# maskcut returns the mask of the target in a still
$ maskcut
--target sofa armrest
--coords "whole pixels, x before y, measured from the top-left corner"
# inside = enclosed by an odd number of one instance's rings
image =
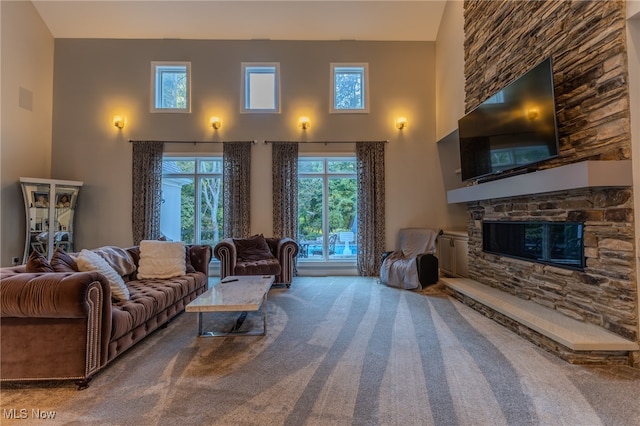
[[[418,279],[422,287],[424,288],[429,285],[437,283],[439,279],[439,262],[437,257],[431,253],[424,253],[416,255],[416,264],[418,275]]]
[[[104,314],[110,319],[111,301],[111,291],[108,281],[102,274],[95,272],[73,272],[71,273],[18,273],[2,277],[0,289],[0,316],[4,317],[31,318],[85,318],[91,315],[93,309],[102,309]],[[100,306],[95,306],[98,301]]]
[[[285,259],[294,259],[298,253],[299,247],[296,241],[291,238],[286,237],[278,239],[277,250],[277,259],[281,262]]]
[[[4,274],[4,268],[0,284],[0,328],[2,336],[0,348],[0,361],[4,380],[67,378],[82,379],[79,388],[86,388],[89,378],[107,363],[108,347],[112,327],[111,293],[108,281],[102,274],[95,272],[47,273],[30,273]]]
[[[295,269],[294,264],[295,266],[296,257],[298,253],[299,247],[296,241],[287,237],[279,239],[277,247],[277,258],[281,266],[281,282],[288,285],[291,283]]]
[[[6,276],[18,273],[22,273],[26,272],[26,264],[21,264],[23,265],[9,266],[0,268],[0,278],[2,278]]]
[[[209,245],[189,245],[189,253],[191,265],[193,266],[196,271],[201,272],[208,276],[209,270],[209,264],[212,258],[212,247]]]
[[[226,238],[219,241],[213,249],[213,254],[220,262],[220,278],[222,279],[229,275],[233,275],[237,261],[237,253],[235,245],[232,238]]]

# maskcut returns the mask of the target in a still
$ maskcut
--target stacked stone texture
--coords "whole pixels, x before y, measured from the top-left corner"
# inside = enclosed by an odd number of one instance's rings
[[[573,364],[578,364],[585,365],[590,364],[599,365],[603,364],[616,365],[631,365],[636,366],[640,365],[637,352],[630,353],[627,351],[574,351],[552,339],[533,330],[483,304],[479,303],[460,292],[454,290],[450,290],[453,296],[462,302],[526,339],[546,350]]]
[[[626,52],[624,1],[465,1],[465,75],[466,109],[470,110],[547,57],[552,56],[560,148],[560,157],[542,166],[549,167],[585,160],[626,159],[631,157],[627,59]]]
[[[559,311],[572,318],[595,324],[633,341],[638,341],[638,300],[635,263],[633,195],[630,188],[603,188],[468,203],[469,256],[470,278]],[[560,148],[559,157],[540,166],[546,168],[586,160],[622,160],[631,158],[629,114],[628,71],[625,49],[625,4],[621,1],[466,1],[464,7],[465,31],[465,71],[466,109],[470,110],[547,57],[552,56]],[[584,221],[586,270],[576,271],[489,254],[482,251],[482,219],[501,220]]]
[[[635,266],[634,227],[632,219],[633,194],[629,188],[603,188],[544,194],[529,197],[507,198],[469,203],[469,274],[470,278],[520,297],[559,311],[570,317],[600,326],[631,340],[637,340],[637,292]],[[540,221],[563,222],[568,221],[584,223],[584,251],[587,265],[583,272],[482,252],[482,220],[503,221]]]

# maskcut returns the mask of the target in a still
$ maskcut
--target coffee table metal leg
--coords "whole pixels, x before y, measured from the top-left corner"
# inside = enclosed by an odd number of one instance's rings
[[[231,332],[215,332],[211,331],[205,332],[203,330],[203,312],[198,312],[198,337],[218,337],[241,336],[266,336],[267,330],[267,293],[264,293],[263,300],[261,308],[262,309],[263,327],[262,332],[257,331],[253,331],[243,332],[237,331],[238,325],[237,323]],[[242,313],[246,315],[247,311]]]
[[[268,292],[264,294],[263,299],[262,307],[263,313],[263,334],[261,334],[266,336],[267,330],[267,317],[266,313],[267,309],[267,303],[266,305],[267,300],[267,296]]]

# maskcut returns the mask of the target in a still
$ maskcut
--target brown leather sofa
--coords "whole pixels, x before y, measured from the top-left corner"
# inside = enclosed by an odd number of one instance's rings
[[[187,268],[188,274],[174,278],[136,280],[136,271],[124,279],[132,297],[125,301],[112,301],[110,285],[105,276],[97,272],[73,272],[29,273],[24,266],[0,268],[0,378],[4,381],[75,379],[79,389],[85,389],[94,375],[125,351],[184,310],[185,306],[208,288],[208,268],[212,255],[212,247],[207,245],[188,246],[188,258],[193,268]],[[137,268],[139,260],[139,246],[125,249],[133,259]]]
[[[295,260],[298,253],[298,245],[292,238],[283,238],[263,237],[261,234],[246,238],[227,238],[220,240],[214,248],[213,253],[216,258],[220,260],[220,279],[230,275],[275,275],[275,284],[285,284],[287,288],[290,287],[294,273]]]

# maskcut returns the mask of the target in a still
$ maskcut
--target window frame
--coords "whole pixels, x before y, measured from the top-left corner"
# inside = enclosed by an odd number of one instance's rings
[[[185,61],[151,61],[150,98],[150,113],[191,113],[191,62]],[[155,106],[158,99],[158,86],[159,82],[157,80],[159,67],[171,67],[173,66],[184,66],[186,69],[186,77],[187,81],[186,86],[186,92],[185,96],[186,100],[186,106],[183,108],[164,108]]]
[[[270,113],[279,114],[281,111],[281,87],[280,66],[280,62],[241,62],[241,74],[240,113]],[[249,78],[252,73],[248,71],[252,68],[273,68],[274,80],[274,87],[273,91],[274,101],[274,108],[249,108],[248,101],[250,97],[250,91],[251,87],[249,83]]]
[[[323,171],[298,172],[298,179],[305,178],[321,178],[323,189],[322,218],[322,232],[323,238],[322,242],[323,252],[323,257],[320,259],[311,259],[303,257],[298,257],[298,261],[304,264],[315,264],[319,263],[326,264],[336,263],[345,264],[355,264],[357,259],[357,255],[347,258],[341,258],[329,253],[329,223],[330,207],[328,202],[329,198],[329,181],[336,178],[338,179],[345,178],[354,179],[357,183],[357,171],[349,172],[335,172],[329,171],[329,162],[334,161],[344,161],[355,162],[357,161],[355,153],[346,153],[326,154],[311,153],[307,154],[300,154],[297,160],[315,161],[319,161],[323,162]]]
[[[369,114],[369,78],[368,63],[340,63],[332,62],[330,65],[330,93],[329,112],[332,114]],[[363,108],[357,109],[339,109],[335,108],[336,100],[335,84],[336,76],[336,69],[340,68],[362,68],[362,77],[364,81],[362,98],[363,102]]]
[[[163,153],[163,163],[165,160],[172,161],[194,161],[194,169],[192,172],[162,173],[162,179],[169,178],[175,178],[177,179],[184,178],[193,180],[194,190],[194,227],[193,244],[202,244],[202,235],[201,228],[202,224],[201,217],[201,210],[199,207],[201,204],[201,193],[200,180],[204,178],[219,178],[223,186],[223,171],[221,167],[220,172],[204,172],[200,171],[200,163],[212,160],[223,162],[223,157],[222,153],[217,154],[209,153],[204,153],[200,155],[173,153]],[[221,204],[224,203],[224,198],[221,196]],[[163,204],[164,202],[164,194],[163,196]]]

